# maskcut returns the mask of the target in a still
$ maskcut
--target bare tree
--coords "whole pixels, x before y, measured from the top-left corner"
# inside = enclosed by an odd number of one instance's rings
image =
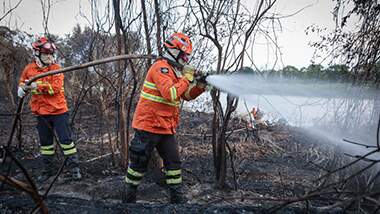
[[[3,4],[4,6],[4,10],[3,14],[0,18],[0,22],[6,17],[14,11],[22,2],[22,0],[20,0],[14,5],[16,6],[11,7],[13,6],[9,5],[10,7],[6,12],[5,9],[5,0]]]
[[[150,54],[152,54],[151,40],[150,38],[148,22],[147,13],[146,11],[145,0],[141,0],[141,9],[143,16],[144,30],[146,42],[147,53]],[[146,67],[147,69],[150,66],[151,62],[149,59]]]
[[[160,5],[158,1],[159,0],[154,0],[155,13],[156,17],[156,37],[157,47],[159,55],[160,56],[162,56],[163,52],[162,54],[161,36],[161,16]]]
[[[51,5],[51,1],[49,0],[40,0],[41,7],[42,11],[42,27],[43,25],[45,36],[46,34],[49,38],[50,37],[49,34],[48,25],[50,13]]]
[[[127,151],[125,145],[127,145],[126,138],[127,133],[126,130],[126,122],[125,103],[124,86],[124,82],[125,68],[123,62],[119,61],[117,64],[117,68],[119,72],[118,83],[118,102],[117,100],[118,106],[118,132],[120,137],[119,141],[121,146],[121,160],[120,162],[122,167],[127,167]],[[121,34],[123,29],[122,22],[120,14],[120,0],[113,0],[114,13],[115,19],[115,26],[117,45],[117,54],[119,55],[123,53],[125,49],[123,39]]]
[[[258,5],[256,10],[250,14],[249,11],[242,11],[243,8],[239,0],[209,1],[200,1],[187,1],[193,15],[198,30],[194,30],[205,38],[211,41],[216,49],[216,60],[217,64],[215,73],[219,74],[232,73],[242,68],[244,64],[245,53],[247,49],[253,47],[251,39],[251,35],[255,30],[258,31],[258,27],[265,16],[272,7],[276,1],[268,1],[262,0],[254,2]],[[226,183],[227,162],[226,161],[227,152],[226,150],[227,138],[226,134],[232,113],[236,110],[238,102],[237,98],[227,95],[225,109],[223,109],[220,99],[220,91],[212,90],[211,94],[213,101],[214,114],[212,128],[212,139],[216,185],[219,188],[224,188]],[[236,45],[240,43],[243,44],[241,49]],[[237,56],[232,53],[239,52]],[[251,41],[250,45],[248,46],[248,41]],[[226,62],[229,57],[229,63]],[[245,16],[249,17],[246,20]]]

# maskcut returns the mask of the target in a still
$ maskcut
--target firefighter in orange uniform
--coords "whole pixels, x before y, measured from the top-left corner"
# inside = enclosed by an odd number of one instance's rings
[[[18,95],[21,99],[30,91],[32,95],[30,105],[32,113],[37,116],[37,126],[40,142],[40,152],[42,157],[43,167],[42,174],[38,177],[38,181],[43,182],[55,173],[53,162],[55,152],[54,141],[54,133],[56,133],[61,147],[65,156],[68,156],[68,165],[70,169],[70,177],[76,179],[80,179],[81,175],[78,163],[77,151],[71,136],[71,132],[69,124],[69,120],[68,109],[64,93],[64,75],[60,74],[44,77],[28,85],[24,84],[34,76],[50,71],[60,69],[60,66],[54,62],[54,53],[56,49],[54,43],[49,42],[45,37],[41,37],[32,43],[33,53],[34,58],[33,62],[27,65],[22,73],[19,82]]]
[[[186,100],[193,100],[203,92],[206,85],[205,81],[198,81],[194,79],[194,75],[195,69],[186,65],[192,52],[192,44],[189,37],[182,33],[173,33],[164,44],[165,52],[162,58],[157,59],[148,71],[134,115],[132,126],[135,131],[129,150],[129,164],[125,180],[127,184],[126,190],[123,196],[123,201],[127,203],[136,203],[136,198],[137,188],[146,172],[148,163],[151,157],[152,151],[156,148],[164,163],[166,177],[166,181],[169,191],[171,203],[181,203],[185,202],[182,189],[181,161],[179,155],[178,146],[175,139],[176,128],[179,122],[179,108],[181,99]],[[178,64],[184,65],[179,69]]]

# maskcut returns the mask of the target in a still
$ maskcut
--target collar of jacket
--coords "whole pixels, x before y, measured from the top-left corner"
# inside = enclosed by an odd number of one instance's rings
[[[42,67],[42,68],[38,66],[35,60],[33,60],[33,68],[37,69],[38,71],[45,72],[49,71],[49,67],[52,65],[49,66],[46,66]]]
[[[164,54],[163,56],[159,56],[157,59],[157,60],[161,59],[165,59],[171,66],[176,67],[179,69],[182,69],[183,67],[183,65],[175,61],[169,54],[165,53]]]

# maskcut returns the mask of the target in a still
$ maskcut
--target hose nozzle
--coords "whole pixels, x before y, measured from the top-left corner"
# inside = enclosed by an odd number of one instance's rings
[[[200,71],[199,71],[195,73],[195,77],[196,81],[200,83],[207,84],[207,80],[206,80],[209,75],[209,73]]]

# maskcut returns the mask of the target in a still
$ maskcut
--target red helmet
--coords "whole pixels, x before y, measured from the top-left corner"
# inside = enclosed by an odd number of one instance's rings
[[[54,43],[49,42],[47,38],[43,37],[41,37],[36,40],[36,41],[32,43],[32,46],[34,50],[39,52],[40,53],[53,54],[55,52],[56,48],[56,45],[55,47]]]
[[[164,44],[166,48],[176,49],[180,50],[185,53],[189,55],[192,53],[192,44],[190,38],[186,35],[182,33],[178,32],[173,34],[166,40],[166,41]]]

